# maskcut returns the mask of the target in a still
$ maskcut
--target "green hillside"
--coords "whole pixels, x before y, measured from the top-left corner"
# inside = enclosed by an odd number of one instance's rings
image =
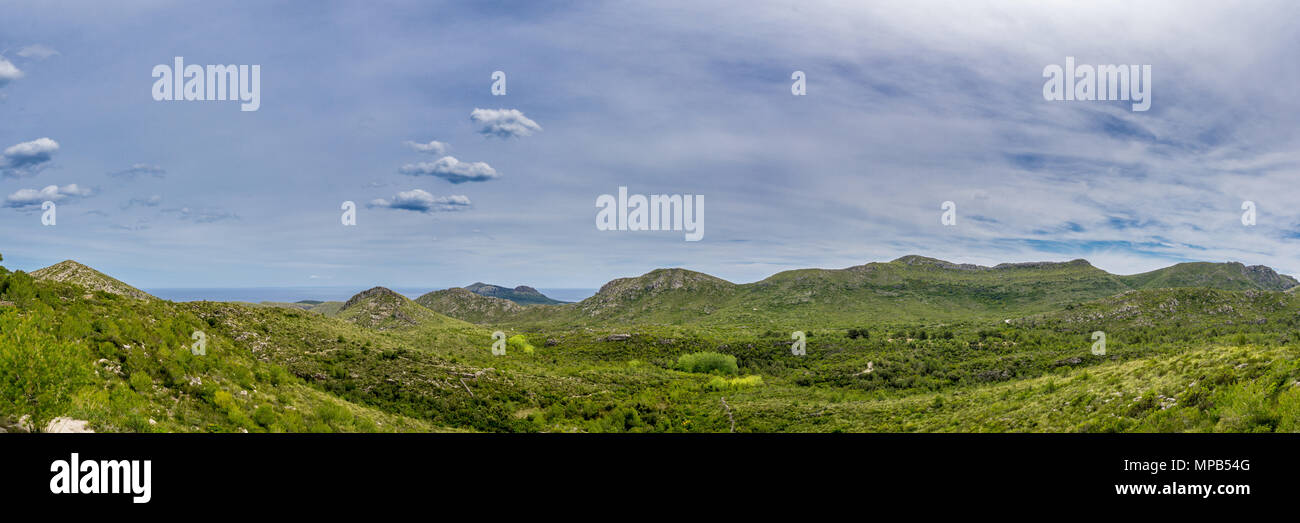
[[[224,336],[211,324],[188,311],[186,305],[157,300],[141,300],[63,282],[37,280],[22,272],[11,273],[0,267],[0,296],[12,305],[0,306],[0,418],[26,421],[9,430],[39,429],[57,415],[84,420],[97,432],[238,432],[431,431],[444,429],[424,421],[355,404],[312,387],[280,366],[261,361],[258,344]],[[195,354],[195,332],[204,333],[203,355]]]
[[[524,307],[506,299],[484,296],[459,287],[426,293],[415,300],[417,304],[451,317],[474,323],[494,323],[507,320],[524,311]]]
[[[1227,290],[1246,290],[1250,289],[1283,291],[1296,287],[1298,283],[1295,278],[1278,274],[1269,267],[1259,265],[1247,266],[1237,262],[1223,263],[1194,262],[1182,263],[1173,266],[1135,275],[1120,277],[1131,288],[1140,289],[1186,287],[1206,287]]]
[[[410,299],[384,287],[375,287],[355,295],[342,305],[335,317],[362,326],[379,330],[402,329],[425,325],[446,326],[460,325],[460,321],[445,316],[418,305]]]
[[[576,304],[523,306],[457,289],[429,293],[415,302],[380,286],[355,295],[329,315],[316,309],[331,303],[252,304],[145,300],[0,269],[0,431],[41,429],[54,417],[74,418],[101,432],[288,431],[692,432],[917,431],[1297,431],[1300,418],[1300,299],[1294,293],[1259,289],[1231,290],[1242,271],[1209,270],[1195,280],[1117,277],[1083,262],[1012,264],[984,267],[916,257],[843,269],[786,271],[756,283],[737,285],[702,273],[672,268],[612,281],[593,297]],[[1203,287],[1147,288],[1160,281],[1198,281]],[[804,333],[806,355],[792,354],[795,329]],[[1093,331],[1106,334],[1105,352],[1093,353]],[[203,354],[194,353],[195,331],[207,342]],[[491,351],[497,339],[508,339],[500,356]],[[449,310],[484,327],[432,311]]]

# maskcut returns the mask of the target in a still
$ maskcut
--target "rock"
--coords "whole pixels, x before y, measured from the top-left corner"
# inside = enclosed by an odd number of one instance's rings
[[[1076,365],[1080,364],[1082,361],[1082,359],[1078,357],[1072,357],[1060,360],[1059,360],[1054,363],[1055,366]]]
[[[559,344],[559,341],[553,338],[548,338],[545,342],[545,346],[548,347],[555,346]]]
[[[629,334],[612,334],[603,339],[606,341],[626,341],[630,339],[631,335]]]
[[[93,433],[95,432],[87,427],[88,421],[84,420],[80,420],[64,417],[57,417],[49,422],[45,429],[46,433]]]
[[[14,418],[7,416],[0,416],[0,434],[5,433],[26,433],[30,432],[30,423],[27,421],[28,417],[24,416],[23,418],[15,420]]]

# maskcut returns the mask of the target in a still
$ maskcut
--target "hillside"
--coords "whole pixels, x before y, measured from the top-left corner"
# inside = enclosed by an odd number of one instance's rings
[[[624,322],[635,320],[655,322],[690,322],[713,313],[719,304],[734,298],[738,285],[700,272],[674,268],[670,269],[658,269],[634,278],[621,278],[608,282],[594,295],[572,306],[572,310],[582,319]]]
[[[442,431],[445,427],[348,401],[311,386],[279,365],[264,361],[259,352],[266,348],[247,335],[237,338],[224,336],[212,321],[201,320],[191,310],[202,305],[130,298],[112,293],[87,294],[84,286],[34,279],[23,273],[9,273],[0,266],[0,295],[13,306],[0,306],[0,418],[32,420],[26,425],[41,428],[57,416],[85,421],[94,432],[289,432]],[[277,314],[307,314],[283,309],[227,305],[232,309],[273,311]],[[202,333],[203,351],[195,352],[196,333]]]
[[[1189,287],[1205,287],[1226,290],[1246,290],[1250,289],[1282,291],[1294,288],[1300,283],[1293,277],[1276,273],[1273,269],[1260,265],[1249,266],[1236,262],[1223,263],[1194,262],[1177,264],[1173,266],[1144,273],[1119,277],[1132,288],[1139,289]]]
[[[481,296],[508,300],[520,305],[546,305],[567,303],[557,300],[551,299],[530,286],[518,286],[512,289],[500,286],[477,282],[463,288],[466,290]]]
[[[419,305],[404,296],[384,287],[375,287],[355,295],[345,302],[336,317],[360,326],[381,330],[401,329],[422,326],[443,326],[460,324],[460,322]]]
[[[1278,274],[1266,267],[1227,263],[1182,264],[1159,271],[1130,276],[1115,275],[1095,267],[1086,261],[1007,263],[991,266],[960,264],[911,254],[888,262],[875,262],[843,269],[802,269],[781,272],[758,282],[737,285],[709,275],[683,269],[660,269],[635,278],[620,278],[607,283],[597,294],[576,304],[517,312],[512,316],[493,315],[489,322],[534,325],[576,325],[594,321],[630,324],[684,324],[765,326],[792,329],[805,325],[852,326],[866,322],[995,320],[1057,310],[1071,305],[1139,289],[1194,287],[1224,290],[1280,290],[1293,287],[1295,279]]]
[[[101,291],[143,300],[157,299],[144,292],[82,264],[71,260],[66,260],[53,265],[31,272],[32,277],[41,280],[62,282],[77,285],[95,291]]]
[[[523,311],[524,307],[510,300],[485,296],[460,288],[452,288],[427,293],[417,298],[415,303],[450,317],[474,323],[492,323],[506,320]]]
[[[0,430],[23,430],[18,421],[29,415],[40,428],[56,416],[86,421],[95,432],[470,431],[514,432],[1139,431],[1300,431],[1300,298],[1291,292],[1184,287],[1131,289],[1157,280],[1127,281],[1082,261],[972,266],[917,256],[847,268],[788,271],[742,286],[686,269],[662,269],[609,282],[595,296],[576,304],[524,306],[458,289],[428,293],[416,302],[380,286],[341,302],[252,304],[142,300],[0,269]],[[1241,271],[1213,272],[1198,282],[1227,287],[1240,283]],[[493,327],[485,328],[436,313],[429,306],[446,308]],[[793,328],[806,332],[806,355],[791,354]],[[1107,333],[1105,354],[1090,352],[1092,331]],[[497,329],[509,339],[505,355],[491,352]],[[205,354],[193,352],[195,332],[205,335]],[[725,361],[731,366],[697,367],[692,361]],[[330,304],[339,310],[334,318],[313,310]]]

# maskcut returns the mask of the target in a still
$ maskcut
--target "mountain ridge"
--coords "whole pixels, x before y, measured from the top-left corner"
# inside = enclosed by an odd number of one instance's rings
[[[1254,290],[1283,291],[1296,288],[1296,280],[1261,265],[1247,266],[1238,262],[1181,264],[1136,275],[1116,275],[1095,266],[1083,258],[1060,262],[1047,261],[1002,263],[992,266],[958,263],[917,255],[906,255],[887,262],[875,262],[838,269],[797,269],[779,272],[756,282],[737,284],[708,274],[681,268],[657,268],[641,275],[610,280],[595,295],[576,303],[523,312],[495,311],[466,321],[495,322],[517,321],[574,323],[593,319],[634,323],[759,323],[777,318],[802,322],[828,320],[843,324],[886,315],[905,320],[949,318],[972,313],[990,318],[1034,314],[1138,289],[1197,287],[1225,290]]]

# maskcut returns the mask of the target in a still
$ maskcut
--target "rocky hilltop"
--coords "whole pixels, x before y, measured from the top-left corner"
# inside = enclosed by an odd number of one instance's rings
[[[101,291],[142,300],[151,300],[156,298],[138,289],[73,260],[66,260],[58,263],[32,272],[31,276],[39,280],[63,282],[78,285],[93,291]]]

